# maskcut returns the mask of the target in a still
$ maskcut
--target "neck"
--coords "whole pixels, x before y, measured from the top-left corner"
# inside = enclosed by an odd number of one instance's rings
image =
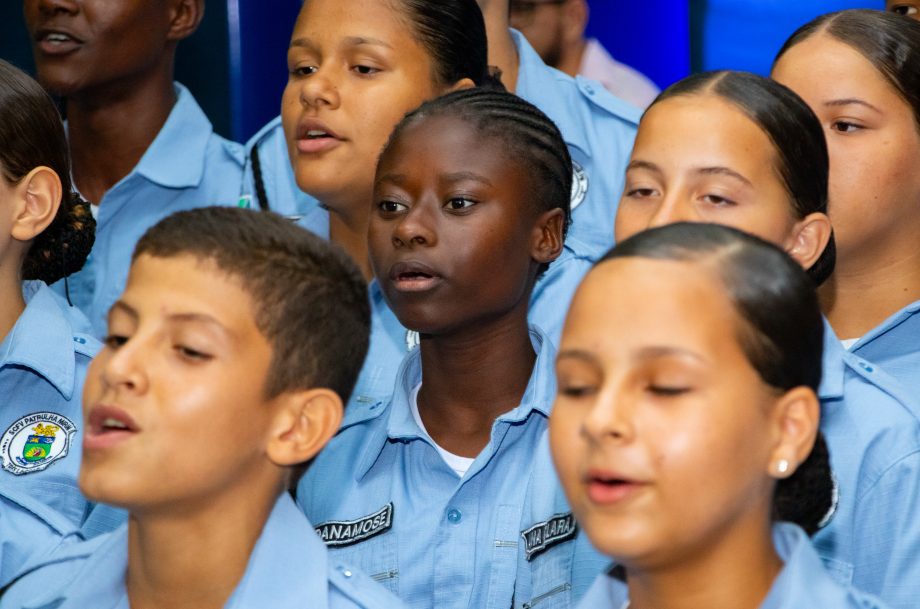
[[[94,203],[100,203],[105,193],[134,169],[163,126],[176,101],[171,69],[159,69],[155,74],[126,80],[115,85],[81,92],[66,99],[68,126],[68,138],[71,152],[74,180],[78,189],[85,198]]]
[[[245,493],[210,501],[192,509],[175,507],[164,513],[132,514],[129,523],[129,556],[126,583],[131,609],[219,609],[223,607],[244,575],[250,556],[278,495],[250,484]],[[263,501],[253,500],[253,496],[267,498]]]
[[[874,253],[865,248],[857,255],[839,255],[834,274],[819,290],[822,307],[837,335],[842,339],[859,338],[879,325],[887,318],[902,308],[920,299],[920,250],[914,242],[906,247],[890,247],[885,251]]]
[[[582,36],[577,41],[571,44],[567,44],[563,45],[563,54],[556,68],[574,78],[580,73],[583,57],[586,47],[586,41]]]
[[[519,59],[517,49],[510,33],[509,10],[507,0],[479,0],[480,7],[485,21],[488,45],[488,61],[490,65],[498,67],[502,73],[501,79],[506,88],[513,93],[516,89],[519,66]]]
[[[532,374],[536,357],[530,338],[526,316],[528,303],[525,298],[515,309],[499,318],[469,326],[453,334],[422,337],[421,350],[423,382],[418,398],[419,411],[429,435],[441,446],[452,453],[473,458],[488,444],[495,419],[519,405]]]
[[[330,240],[340,246],[349,254],[368,282],[373,278],[373,272],[369,260],[367,240],[368,238],[369,218],[367,213],[352,213],[338,210],[351,210],[360,209],[360,205],[343,205],[329,208]],[[367,196],[366,201],[371,199]]]
[[[749,533],[743,534],[737,526],[734,532],[727,532],[708,542],[708,546],[695,553],[692,559],[682,558],[679,563],[646,570],[628,568],[628,581],[631,609],[696,609],[703,607],[710,609],[757,609],[762,603],[783,566],[773,547],[769,524],[761,525],[754,523]],[[765,516],[761,522],[769,523]]]
[[[22,288],[19,269],[20,264],[9,264],[5,262],[0,262],[0,292],[5,296],[0,302],[0,342],[4,341],[25,309],[25,303],[22,293]],[[13,260],[21,260],[21,256],[14,256]]]

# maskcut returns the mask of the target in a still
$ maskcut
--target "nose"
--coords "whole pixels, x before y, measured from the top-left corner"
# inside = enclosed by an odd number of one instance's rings
[[[146,347],[141,339],[133,336],[117,348],[107,347],[96,357],[102,367],[100,373],[104,385],[110,388],[135,393],[142,393],[146,391],[148,386],[148,378],[144,364],[145,360]]]
[[[300,86],[300,99],[301,103],[304,107],[313,108],[325,107],[332,108],[337,108],[340,103],[340,97],[338,85],[326,70],[319,66],[314,73],[304,78]]]
[[[420,246],[434,246],[437,242],[437,234],[434,228],[434,220],[424,205],[415,205],[399,219],[393,231],[393,244],[396,248]]]
[[[679,193],[675,193],[662,198],[650,218],[648,228],[660,227],[679,222],[693,222],[699,220],[692,206],[684,197],[679,196]]]
[[[39,11],[44,15],[50,16],[61,13],[70,14],[76,14],[79,10],[79,4],[74,0],[37,0]],[[30,4],[29,0],[25,4]]]
[[[611,440],[628,441],[634,436],[634,423],[633,419],[634,409],[629,398],[621,392],[616,390],[602,392],[589,410],[582,423],[581,434],[595,443],[599,443]]]

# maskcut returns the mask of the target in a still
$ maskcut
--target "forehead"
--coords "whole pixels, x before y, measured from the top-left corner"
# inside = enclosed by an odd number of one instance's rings
[[[715,95],[703,93],[673,97],[652,106],[641,121],[632,158],[654,162],[663,168],[677,170],[690,167],[725,166],[737,171],[752,181],[757,178],[779,181],[773,169],[776,155],[772,142],[759,126],[736,106]]]
[[[255,327],[253,300],[240,279],[219,268],[214,261],[201,259],[191,255],[182,255],[171,257],[159,257],[143,254],[132,263],[124,294],[121,300],[137,311],[140,317],[161,318],[179,314],[205,315],[213,318],[234,334],[244,338],[259,330]]]
[[[507,141],[497,133],[477,127],[476,122],[456,115],[429,115],[408,123],[394,139],[381,159],[378,173],[382,173],[387,168],[399,166],[414,173],[437,171],[471,171],[488,178],[495,184],[525,182],[529,179],[522,162],[516,160]]]
[[[293,39],[305,37],[314,42],[336,42],[343,38],[364,39],[372,39],[386,43],[392,46],[401,45],[414,46],[421,51],[407,27],[411,25],[406,15],[402,10],[400,1],[392,0],[307,0],[303,5],[295,25]]]
[[[699,263],[629,257],[603,262],[590,272],[578,290],[571,306],[560,349],[583,348],[600,353],[632,352],[648,346],[668,346],[691,351],[716,358],[742,353],[734,331],[739,318],[723,284],[712,269]]]
[[[901,98],[894,87],[861,52],[849,45],[825,34],[816,34],[789,49],[775,64],[772,75],[774,79],[788,86],[813,105],[817,102],[838,99],[845,99],[857,97],[883,99],[888,102]],[[820,104],[814,111],[820,111]]]

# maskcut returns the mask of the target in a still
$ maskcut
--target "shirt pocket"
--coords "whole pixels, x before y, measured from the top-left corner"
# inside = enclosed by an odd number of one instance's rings
[[[556,515],[545,522],[539,523],[521,533],[526,565],[530,572],[530,597],[522,600],[521,609],[568,609],[572,607],[572,574],[574,541],[577,530],[573,519],[570,513]]]

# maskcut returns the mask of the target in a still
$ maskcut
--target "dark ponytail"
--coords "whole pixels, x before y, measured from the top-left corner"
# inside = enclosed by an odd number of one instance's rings
[[[635,257],[700,263],[710,266],[720,279],[742,322],[738,330],[738,340],[752,366],[766,384],[784,392],[803,385],[817,394],[822,374],[824,324],[814,284],[798,263],[777,247],[756,237],[726,226],[697,223],[677,223],[642,232],[620,243],[603,257],[597,264],[616,258]],[[834,508],[835,492],[826,442],[819,430],[810,454],[791,477],[779,480],[774,491],[773,511],[774,519],[793,522],[812,535]]]
[[[57,215],[48,227],[35,238],[22,264],[22,279],[37,279],[52,283],[82,268],[93,244],[95,232],[95,222],[85,201],[73,192],[68,145],[60,115],[50,97],[34,80],[5,61],[0,60],[0,170],[1,178],[11,184],[16,184],[37,167],[44,166],[53,170],[61,180],[63,196]]]

